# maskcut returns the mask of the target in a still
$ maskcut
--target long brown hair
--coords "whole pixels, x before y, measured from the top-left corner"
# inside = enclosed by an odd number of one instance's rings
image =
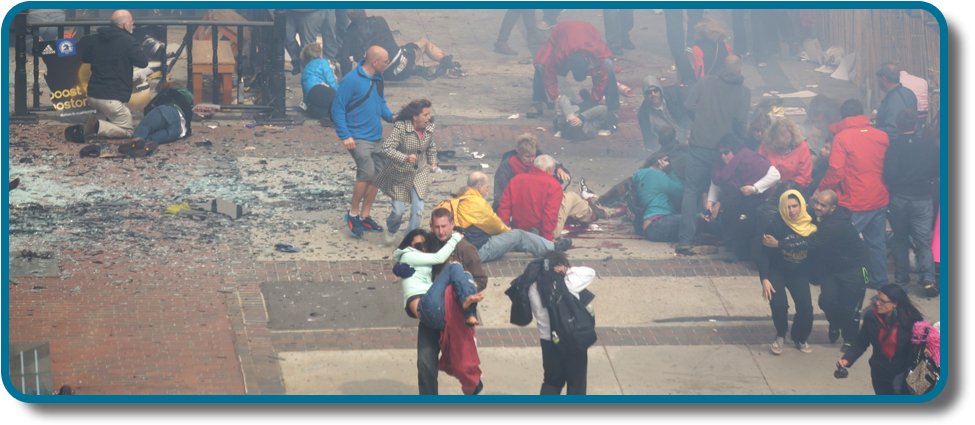
[[[427,99],[419,99],[411,101],[411,102],[403,107],[397,115],[397,121],[412,121],[414,117],[420,115],[425,108],[429,108],[432,106],[432,102]]]

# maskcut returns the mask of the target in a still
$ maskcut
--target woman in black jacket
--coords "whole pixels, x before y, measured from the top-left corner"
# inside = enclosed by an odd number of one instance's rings
[[[877,395],[907,395],[905,382],[907,371],[912,365],[915,353],[911,342],[912,330],[915,322],[923,320],[922,315],[908,297],[904,289],[895,284],[888,284],[881,287],[871,312],[866,314],[858,336],[846,353],[837,363],[837,367],[850,367],[865,351],[869,344],[873,346],[873,353],[869,360],[873,388]]]
[[[813,313],[806,260],[807,251],[785,252],[776,247],[763,246],[761,256],[758,264],[764,299],[769,302],[773,321],[777,334],[770,347],[772,353],[777,355],[782,353],[785,337],[788,330],[788,301],[786,297],[786,288],[792,297],[796,309],[791,333],[791,337],[800,351],[807,353],[812,351],[806,340],[811,333]],[[816,231],[816,226],[811,223],[812,219],[806,211],[805,201],[797,190],[787,190],[779,197],[779,213],[764,230],[763,234],[781,241],[808,236]]]

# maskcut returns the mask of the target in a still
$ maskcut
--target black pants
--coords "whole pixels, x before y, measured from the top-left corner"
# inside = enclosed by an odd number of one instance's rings
[[[774,267],[769,270],[768,278],[774,290],[770,304],[773,321],[778,337],[785,337],[788,331],[788,311],[789,307],[786,292],[787,288],[795,305],[796,311],[794,316],[791,337],[793,341],[801,343],[806,341],[811,332],[813,319],[813,311],[811,301],[811,295],[808,280],[808,274],[803,267],[792,268],[791,270],[778,270]]]
[[[336,90],[324,85],[316,85],[310,89],[307,95],[303,100],[307,108],[307,114],[316,119],[326,118],[331,119],[331,108],[332,102],[336,94]]]
[[[852,343],[859,331],[860,319],[860,311],[865,293],[867,281],[867,271],[865,267],[836,272],[824,272],[814,277],[821,287],[821,293],[817,304],[823,311],[829,323],[830,329],[839,329],[845,343]]]
[[[733,40],[733,47],[734,53],[740,56],[744,56],[747,51],[748,53],[745,25],[745,9],[733,9],[731,12],[732,18]]]
[[[568,355],[562,353],[551,340],[540,339],[544,374],[543,383],[541,387],[540,395],[560,395],[563,387],[567,386],[566,395],[585,395],[587,387],[587,370],[588,358],[587,351],[582,351]]]
[[[703,16],[703,9],[687,9],[687,32],[684,28],[684,9],[664,9],[664,14],[666,25],[666,30],[668,45],[675,63],[681,83],[690,85],[696,82],[693,70],[687,55],[684,51],[685,47],[693,45],[694,33],[694,27]]]
[[[869,361],[871,369],[871,381],[876,395],[908,395],[906,381],[906,370],[900,371],[894,368],[887,362],[885,358],[876,358],[872,355]]]
[[[537,34],[535,9],[509,9],[504,16],[502,22],[497,41],[499,43],[507,43],[510,36],[519,18],[521,18],[526,28],[526,41],[529,45],[536,44],[541,44],[545,41]]]
[[[429,327],[420,322],[417,335],[417,353],[418,387],[420,395],[438,395],[438,365],[439,355],[441,350],[439,345],[440,331]]]

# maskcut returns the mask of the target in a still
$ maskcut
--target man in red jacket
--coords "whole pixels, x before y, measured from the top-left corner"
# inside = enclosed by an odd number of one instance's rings
[[[510,182],[503,193],[499,206],[498,217],[511,228],[529,231],[536,229],[541,237],[551,241],[557,236],[556,229],[562,230],[559,225],[559,217],[564,195],[562,187],[553,175],[555,171],[555,161],[551,156],[541,155],[535,159],[534,166],[529,172],[516,175]],[[560,248],[557,243],[556,248]]]
[[[598,30],[591,24],[578,21],[564,21],[553,28],[549,39],[538,52],[535,59],[535,72],[533,80],[533,103],[526,115],[530,119],[541,115],[544,107],[543,102],[547,102],[550,109],[554,109],[554,103],[558,96],[558,76],[567,76],[570,71],[577,82],[583,82],[587,76],[592,76],[593,84],[590,94],[591,99],[582,99],[598,102],[605,96],[607,109],[614,114],[620,109],[619,96],[612,53],[601,38]]]
[[[869,126],[869,117],[863,116],[863,105],[857,99],[849,99],[840,107],[842,120],[829,126],[830,131],[835,134],[829,160],[829,168],[819,185],[819,190],[832,189],[839,195],[838,204],[852,211],[851,221],[866,243],[870,252],[869,287],[876,289],[888,283],[886,260],[886,213],[889,196],[887,188],[883,180],[884,159],[889,142],[887,133]]]

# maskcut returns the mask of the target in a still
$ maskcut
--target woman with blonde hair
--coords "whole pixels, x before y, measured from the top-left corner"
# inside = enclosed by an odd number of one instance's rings
[[[437,150],[434,137],[435,126],[431,114],[432,102],[426,99],[410,101],[395,117],[393,129],[383,143],[382,154],[387,160],[387,165],[371,183],[392,198],[392,211],[386,221],[387,225],[384,236],[387,243],[392,243],[401,224],[405,210],[405,204],[408,200],[411,205],[406,233],[418,228],[423,214],[424,202],[430,183],[429,171],[437,165]]]
[[[706,76],[716,73],[722,68],[725,58],[732,53],[732,49],[726,42],[727,36],[724,30],[713,19],[705,18],[700,21],[694,28],[697,35],[697,39],[692,49],[694,74],[698,82]]]
[[[812,171],[813,167],[810,150],[804,139],[798,126],[788,118],[780,118],[773,121],[771,126],[764,134],[764,140],[759,148],[758,153],[764,156],[779,172],[781,181],[793,180],[804,189],[808,187],[812,179]]]

